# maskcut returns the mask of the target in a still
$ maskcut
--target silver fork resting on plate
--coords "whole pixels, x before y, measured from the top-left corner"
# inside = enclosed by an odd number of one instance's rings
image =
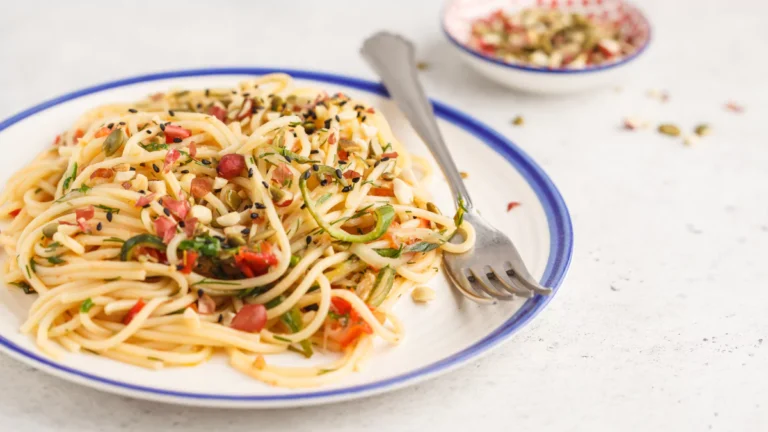
[[[535,293],[548,295],[552,289],[541,286],[531,275],[514,245],[508,237],[482,219],[474,209],[468,192],[442,138],[430,104],[418,80],[413,45],[401,36],[385,32],[380,32],[368,38],[362,46],[361,53],[379,76],[395,102],[404,113],[415,130],[427,145],[447,179],[454,195],[463,198],[467,211],[463,219],[474,226],[477,237],[474,249],[462,254],[445,253],[443,259],[445,268],[455,287],[468,298],[483,303],[499,300],[512,300],[517,296],[530,297]]]

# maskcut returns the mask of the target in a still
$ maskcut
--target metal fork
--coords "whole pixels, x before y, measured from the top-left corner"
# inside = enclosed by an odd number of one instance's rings
[[[489,303],[495,300],[513,300],[516,296],[529,297],[536,293],[545,295],[551,293],[551,289],[541,286],[531,275],[514,245],[508,237],[485,221],[474,209],[472,201],[439,131],[431,106],[418,80],[413,44],[401,36],[385,32],[380,32],[366,39],[361,49],[362,55],[379,76],[393,99],[406,116],[415,130],[427,145],[447,179],[454,195],[463,197],[467,211],[464,217],[475,229],[477,236],[473,250],[460,254],[445,253],[443,260],[445,269],[455,287],[469,299],[482,303]]]

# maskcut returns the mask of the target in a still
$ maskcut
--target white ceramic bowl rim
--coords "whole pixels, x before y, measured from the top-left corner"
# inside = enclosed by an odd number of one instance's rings
[[[564,75],[573,74],[583,74],[602,71],[619,67],[628,63],[637,58],[646,50],[650,43],[652,38],[652,29],[650,23],[645,15],[637,8],[633,6],[627,5],[637,16],[646,30],[644,42],[634,53],[616,62],[598,66],[594,66],[581,69],[553,69],[529,66],[518,64],[508,63],[498,59],[484,55],[468,47],[455,38],[447,28],[446,21],[451,2],[448,2],[441,13],[441,29],[449,41],[457,48],[483,61],[496,64],[505,67],[530,72],[549,74],[560,74]]]
[[[554,288],[553,296],[536,296],[526,301],[518,311],[499,327],[482,339],[464,350],[431,364],[398,376],[369,383],[326,391],[304,392],[276,395],[257,395],[251,396],[181,392],[138,385],[97,376],[59,364],[43,356],[28,350],[0,335],[0,348],[16,357],[23,357],[27,361],[62,377],[78,382],[91,382],[99,387],[106,387],[118,393],[128,394],[136,392],[145,393],[151,398],[166,396],[191,400],[248,401],[289,401],[293,402],[317,400],[321,398],[336,397],[348,398],[356,394],[374,394],[389,388],[399,387],[409,382],[426,378],[462,364],[486,351],[526,324],[549,303],[563,279],[571,261],[573,242],[572,226],[568,210],[558,190],[545,173],[518,147],[484,124],[440,102],[432,101],[437,116],[470,132],[504,157],[524,177],[536,194],[546,214],[550,235],[550,253],[541,283]],[[388,93],[381,84],[361,79],[326,73],[292,69],[234,67],[185,70],[149,74],[100,84],[60,96],[32,107],[0,122],[0,132],[18,122],[57,105],[87,95],[114,88],[150,81],[197,76],[226,75],[259,75],[278,72],[287,73],[295,78],[319,81],[353,88],[387,97]]]

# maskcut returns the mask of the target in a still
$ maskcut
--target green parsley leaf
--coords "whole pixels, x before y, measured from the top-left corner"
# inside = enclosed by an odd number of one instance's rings
[[[60,255],[56,256],[52,256],[47,258],[47,261],[52,264],[55,265],[59,264],[66,263],[66,261],[60,258],[62,256]]]
[[[80,307],[80,313],[87,313],[91,310],[90,309],[95,305],[90,297],[85,300],[82,303]]]

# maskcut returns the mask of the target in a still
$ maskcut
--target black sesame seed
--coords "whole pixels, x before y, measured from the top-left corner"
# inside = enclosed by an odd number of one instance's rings
[[[132,113],[136,113],[139,112],[135,109],[132,108],[128,110],[128,111]]]
[[[150,207],[150,204],[147,204],[145,205],[141,208],[145,208],[145,209]]]
[[[300,207],[301,209],[305,209],[306,207],[306,203],[303,203]]]
[[[223,320],[223,314],[219,314],[217,321],[217,323],[221,323]]]
[[[249,178],[253,177],[254,172],[253,168],[249,168],[248,172],[248,176]]]
[[[374,163],[374,167],[378,167],[380,163],[380,161],[377,161]]]
[[[251,213],[250,216],[251,219],[255,219],[259,217],[257,213]]]
[[[152,164],[152,166],[153,170],[157,173],[161,172],[160,171],[159,167],[155,164]]]
[[[242,95],[242,96],[247,98],[248,96],[249,98],[250,94],[249,92],[244,92]]]
[[[182,139],[178,137],[174,137],[176,138],[173,138],[173,142],[176,143],[181,143],[182,141]]]
[[[196,106],[197,109],[201,109],[202,107],[202,103],[198,103]]]
[[[342,178],[343,173],[342,173],[341,169],[336,169],[335,173],[337,177],[338,178]]]
[[[147,134],[151,134],[152,133],[151,130],[147,129],[146,132]]]
[[[170,210],[168,208],[164,208],[163,211],[166,216],[171,216]]]
[[[353,178],[352,181],[354,183],[358,183],[360,181],[361,177],[355,177],[357,178]]]
[[[269,188],[269,185],[265,182],[267,181],[262,181],[262,185],[266,188]]]
[[[219,189],[214,189],[214,193],[218,193],[221,192],[222,188],[217,188]]]
[[[358,104],[354,106],[354,110],[360,110],[364,109],[364,106]]]
[[[382,157],[381,160],[383,162],[385,162],[389,160],[391,158],[387,157]]]
[[[348,162],[347,161],[339,160],[338,163],[340,165],[346,165]]]
[[[178,224],[180,228],[184,228],[185,226],[186,225],[184,221],[179,221]]]
[[[289,163],[293,162],[292,161],[292,158],[290,156],[286,155],[285,157],[284,155],[285,160]]]
[[[198,297],[202,297],[204,293],[203,289],[198,289],[197,292]]]
[[[340,119],[338,115],[337,115],[334,117],[337,122],[340,122]]]
[[[107,212],[106,217],[106,219],[110,222],[111,222],[113,218],[113,214],[111,212]]]
[[[129,170],[132,171],[136,171],[136,168],[134,167],[130,167]]]
[[[241,231],[242,234],[246,235],[250,234],[250,228],[247,228],[247,227],[242,230]]]
[[[312,242],[312,238],[311,236],[307,236],[306,239],[306,244],[310,244]]]
[[[254,207],[258,209],[266,209],[266,207],[263,203],[259,202],[255,202],[257,203],[254,203]]]
[[[313,163],[312,168],[314,171],[318,171],[319,170],[319,166],[318,164],[314,164]]]
[[[139,190],[138,192],[141,194],[146,194],[146,191],[144,190]]]
[[[201,162],[202,163],[205,165],[210,165],[211,163],[211,161],[207,159],[202,159]]]
[[[331,123],[331,119],[328,119],[324,121],[324,127],[326,128],[330,128]]]
[[[96,227],[97,231],[101,231],[103,226],[101,222],[99,222]]]
[[[110,123],[106,126],[110,129],[112,129],[114,127],[114,123]]]
[[[338,104],[339,106],[343,106],[349,101],[344,100],[342,102],[341,100]]]
[[[364,115],[361,117],[361,121],[364,122],[365,122],[367,118],[368,117]]]
[[[145,167],[146,165],[146,164],[142,162],[143,163],[138,164],[141,166],[139,167]]]
[[[204,91],[206,97],[210,95],[210,89],[205,89],[205,93]]]
[[[182,264],[178,264],[176,267],[177,270],[179,271],[183,270],[184,266]]]
[[[318,154],[319,152],[319,150],[315,149],[314,149],[310,151],[310,154]]]
[[[166,126],[166,124],[165,123],[161,123],[159,126],[163,132],[164,130],[165,132]]]
[[[328,181],[325,179],[324,179],[320,181],[320,185],[323,186],[327,185]]]
[[[189,173],[189,170],[185,170],[187,169],[181,171],[182,174],[185,174]]]
[[[126,125],[126,123],[122,121],[118,123],[120,124],[118,125]]]
[[[174,115],[175,117],[175,112],[172,110],[168,110],[169,115],[173,117]]]
[[[348,186],[350,185],[346,186],[342,188],[342,192],[348,192],[352,190],[352,186]]]

